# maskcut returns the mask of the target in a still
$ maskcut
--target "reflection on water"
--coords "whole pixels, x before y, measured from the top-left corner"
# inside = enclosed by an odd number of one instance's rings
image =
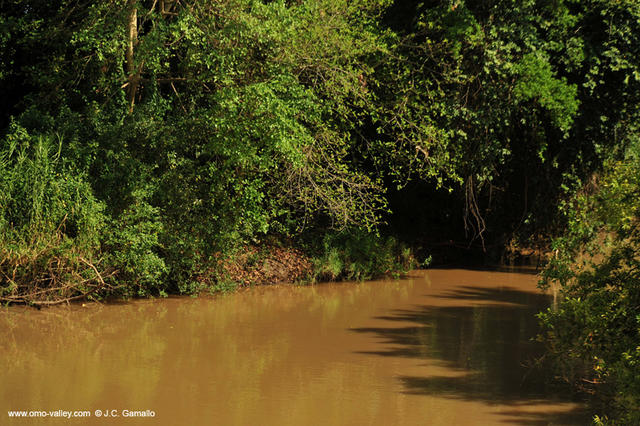
[[[0,425],[8,421],[6,410],[155,410],[155,419],[90,419],[93,423],[216,424],[258,425],[360,424],[586,424],[580,405],[550,393],[541,374],[522,367],[538,350],[529,339],[536,334],[535,313],[548,304],[548,299],[536,291],[534,275],[484,271],[436,270],[415,273],[408,280],[316,285],[312,287],[269,287],[213,298],[175,298],[108,305],[72,306],[38,311],[14,307],[0,312]]]

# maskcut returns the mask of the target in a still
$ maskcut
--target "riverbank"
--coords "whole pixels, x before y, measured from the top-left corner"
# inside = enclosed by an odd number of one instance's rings
[[[38,307],[48,306],[76,301],[99,300],[113,300],[186,294],[209,294],[234,291],[241,288],[279,284],[311,283],[321,281],[366,280],[402,276],[415,267],[427,267],[434,258],[434,267],[470,267],[474,269],[499,270],[495,263],[488,264],[481,259],[487,253],[475,252],[459,244],[439,244],[419,249],[421,261],[417,260],[413,250],[390,238],[383,238],[360,233],[343,234],[327,234],[315,244],[285,244],[274,239],[255,244],[245,244],[225,255],[219,254],[212,256],[208,266],[200,266],[191,280],[194,284],[186,291],[179,290],[137,294],[119,281],[120,271],[102,266],[100,259],[94,264],[80,256],[71,259],[63,257],[56,244],[48,244],[43,248],[30,250],[27,254],[17,255],[0,250],[4,257],[0,265],[0,302],[7,304],[22,304]],[[506,268],[517,266],[529,267],[537,273],[552,254],[542,246],[522,247],[511,244],[505,248],[498,264]],[[74,272],[69,262],[77,267],[83,267],[84,271]],[[467,258],[466,264],[455,259]]]
[[[23,244],[16,250],[6,249],[10,245],[0,246],[0,302],[7,304],[22,304],[39,307],[86,300],[128,299],[133,298],[227,292],[243,287],[289,283],[347,280],[365,280],[386,276],[399,276],[418,265],[411,250],[393,239],[362,232],[323,233],[311,243],[285,244],[275,238],[258,243],[238,245],[224,253],[217,253],[208,257],[198,255],[193,258],[185,256],[184,261],[192,272],[189,277],[174,277],[165,269],[164,281],[151,285],[145,281],[145,276],[132,274],[137,270],[147,269],[145,264],[137,269],[127,268],[117,269],[113,264],[113,255],[108,252],[94,252],[91,256],[70,246],[67,238],[61,235],[46,242],[38,240]],[[202,263],[196,263],[193,259],[200,259]]]

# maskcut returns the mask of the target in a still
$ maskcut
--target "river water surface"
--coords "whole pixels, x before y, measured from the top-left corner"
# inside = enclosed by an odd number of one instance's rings
[[[0,424],[65,424],[262,425],[479,425],[587,424],[583,406],[554,393],[545,385],[544,374],[524,367],[540,349],[529,340],[538,332],[534,314],[549,305],[549,298],[537,291],[535,274],[456,270],[415,271],[403,280],[256,288],[218,297],[158,299],[106,305],[88,304],[38,310],[16,307],[0,309]],[[69,419],[10,419],[8,410],[88,410],[91,417]],[[124,410],[154,412],[154,418],[123,418]],[[96,409],[104,415],[96,418]]]

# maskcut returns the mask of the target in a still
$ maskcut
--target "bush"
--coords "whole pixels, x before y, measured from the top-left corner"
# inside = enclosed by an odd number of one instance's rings
[[[62,166],[60,160],[62,141],[51,136],[31,136],[22,128],[15,126],[0,147],[0,300],[7,302],[16,302],[46,304],[93,295],[110,286],[104,280],[113,272],[112,268],[101,264],[99,256],[100,237],[105,225],[104,205],[94,198],[91,188],[84,177]]]
[[[623,424],[640,424],[640,309],[640,162],[637,157],[629,156],[625,161],[610,163],[602,177],[577,193],[566,207],[569,227],[566,234],[555,242],[557,256],[544,272],[542,286],[558,285],[562,299],[556,308],[540,314],[540,318],[545,330],[542,337],[556,361],[561,374],[566,380],[595,395],[603,418]]]
[[[409,249],[403,246],[392,237],[384,238],[376,234],[357,229],[325,234],[320,246],[310,248],[313,255],[314,280],[335,280],[339,279],[352,280],[361,280],[370,279],[386,275],[392,275],[396,277],[415,266],[415,262]]]
[[[105,242],[103,246],[107,263],[111,265],[118,270],[118,280],[123,286],[121,292],[123,296],[146,296],[153,293],[161,295],[166,295],[166,276],[168,269],[158,252],[160,248],[159,237],[163,229],[158,213],[158,209],[151,206],[141,198],[139,194],[135,194],[135,200],[116,220],[112,220],[108,235],[104,237]]]

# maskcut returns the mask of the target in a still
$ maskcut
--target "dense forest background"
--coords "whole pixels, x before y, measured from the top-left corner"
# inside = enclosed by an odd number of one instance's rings
[[[640,4],[635,0],[487,0],[479,1],[305,0],[225,0],[0,1],[0,301],[42,305],[87,297],[164,295],[228,289],[234,286],[224,266],[247,247],[290,247],[312,257],[316,278],[363,278],[396,271],[416,261],[496,263],[526,247],[554,255],[545,273],[546,285],[558,285],[565,298],[561,309],[541,315],[548,332],[542,337],[560,360],[563,377],[615,400],[610,412],[628,421],[637,420],[639,399],[640,319],[638,204],[640,197]]]

